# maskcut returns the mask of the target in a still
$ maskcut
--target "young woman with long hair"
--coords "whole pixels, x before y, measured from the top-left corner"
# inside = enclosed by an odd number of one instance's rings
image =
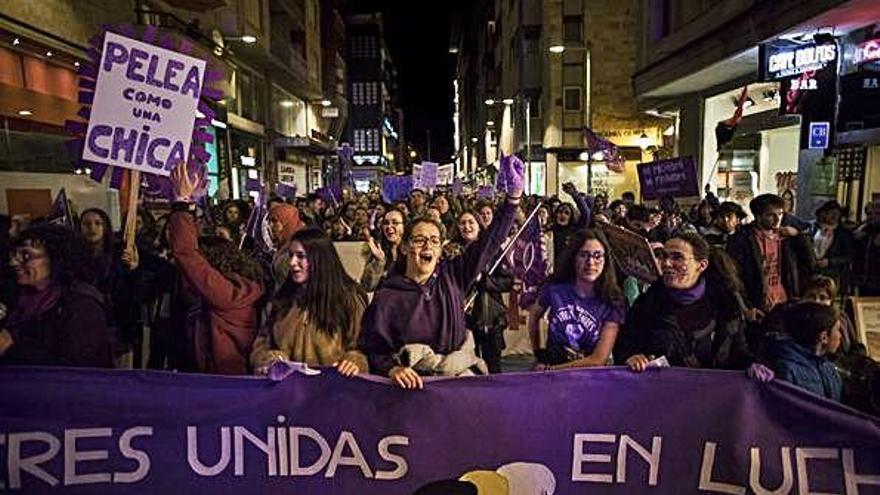
[[[289,276],[273,300],[265,322],[251,354],[251,364],[254,370],[264,371],[276,360],[295,361],[317,366],[334,366],[343,374],[349,376],[367,370],[366,357],[357,350],[361,319],[367,303],[366,294],[346,272],[330,239],[318,229],[308,228],[295,233],[289,244],[290,258]]]
[[[383,215],[381,221],[381,234],[378,242],[367,232],[365,232],[367,245],[369,249],[369,254],[360,281],[361,287],[368,292],[375,291],[379,284],[387,275],[398,259],[405,229],[405,218],[403,213],[396,209],[389,209]]]
[[[616,340],[619,328],[623,321],[623,296],[618,286],[610,255],[611,251],[607,241],[599,231],[588,229],[576,232],[558,262],[554,273],[540,291],[537,301],[530,310],[529,325],[532,347],[536,357],[536,367],[557,369],[598,366],[603,366],[607,364]],[[540,349],[539,326],[540,319],[549,311],[549,330],[546,348]]]

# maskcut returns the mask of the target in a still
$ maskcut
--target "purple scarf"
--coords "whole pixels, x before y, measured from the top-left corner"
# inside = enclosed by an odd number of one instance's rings
[[[701,277],[696,285],[689,289],[678,289],[666,288],[671,298],[677,303],[681,305],[689,305],[701,299],[705,295],[706,287],[705,279]]]
[[[44,290],[38,290],[29,286],[25,287],[21,287],[21,291],[17,299],[15,308],[10,315],[6,324],[11,327],[35,318],[54,307],[60,298],[62,290],[57,284],[53,283]]]

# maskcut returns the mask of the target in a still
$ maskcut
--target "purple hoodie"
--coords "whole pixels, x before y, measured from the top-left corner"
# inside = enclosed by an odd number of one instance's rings
[[[444,354],[459,349],[466,339],[465,316],[465,295],[480,272],[488,268],[488,264],[493,261],[514,223],[517,206],[507,203],[502,207],[487,231],[458,257],[440,263],[434,273],[424,285],[420,285],[398,272],[391,273],[377,291],[363,318],[361,348],[368,356],[371,371],[376,374],[387,375],[389,370],[397,365],[393,357],[404,345],[417,343],[429,345],[436,353]]]

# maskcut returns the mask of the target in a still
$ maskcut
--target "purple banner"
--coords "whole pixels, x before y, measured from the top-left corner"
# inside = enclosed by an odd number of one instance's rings
[[[654,200],[665,195],[670,195],[674,197],[691,197],[700,195],[695,163],[693,157],[687,156],[638,164],[637,168],[643,200]]]
[[[617,368],[427,380],[424,391],[403,391],[376,377],[347,379],[326,368],[317,377],[296,373],[277,383],[261,377],[228,377],[172,373],[31,368],[0,368],[0,467],[0,488],[9,493],[113,494],[362,494],[405,495],[436,493],[566,494],[821,493],[880,494],[880,419],[865,416],[778,381],[762,384],[748,380],[743,372],[656,369],[640,374]]]

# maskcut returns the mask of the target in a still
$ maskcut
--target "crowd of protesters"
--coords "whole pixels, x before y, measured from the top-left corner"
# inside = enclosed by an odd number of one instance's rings
[[[0,323],[0,364],[144,368],[222,374],[266,373],[279,361],[333,367],[346,376],[369,373],[385,376],[403,388],[422,388],[424,376],[459,376],[499,373],[511,315],[509,294],[519,295],[528,315],[527,327],[537,371],[622,364],[639,373],[653,366],[746,370],[758,380],[781,379],[831,399],[877,413],[880,384],[876,364],[868,357],[847,309],[848,295],[880,296],[880,204],[870,207],[866,222],[855,226],[836,200],[821,205],[811,223],[793,216],[780,196],[762,193],[745,206],[720,201],[711,194],[688,210],[668,196],[654,206],[637,203],[631,192],[614,199],[584,194],[569,183],[562,186],[565,198],[524,196],[522,166],[506,161],[502,192],[493,197],[412,190],[407,200],[385,202],[380,192],[311,195],[291,201],[273,197],[263,206],[232,200],[208,210],[194,206],[197,179],[178,169],[171,175],[177,197],[169,212],[157,218],[147,211],[138,212],[136,242],[127,249],[103,210],[87,209],[70,226],[36,221],[25,229],[11,229],[6,218],[0,236],[0,252],[8,261],[0,272],[0,299],[7,311]],[[541,239],[536,247],[549,261],[546,280],[529,299],[508,263],[495,263],[526,221],[539,222]],[[610,224],[644,236],[656,257],[658,277],[653,282],[626,272],[603,231]],[[348,275],[333,244],[337,241],[363,242],[364,269],[359,278]],[[254,233],[255,207],[264,210],[265,230]]]

